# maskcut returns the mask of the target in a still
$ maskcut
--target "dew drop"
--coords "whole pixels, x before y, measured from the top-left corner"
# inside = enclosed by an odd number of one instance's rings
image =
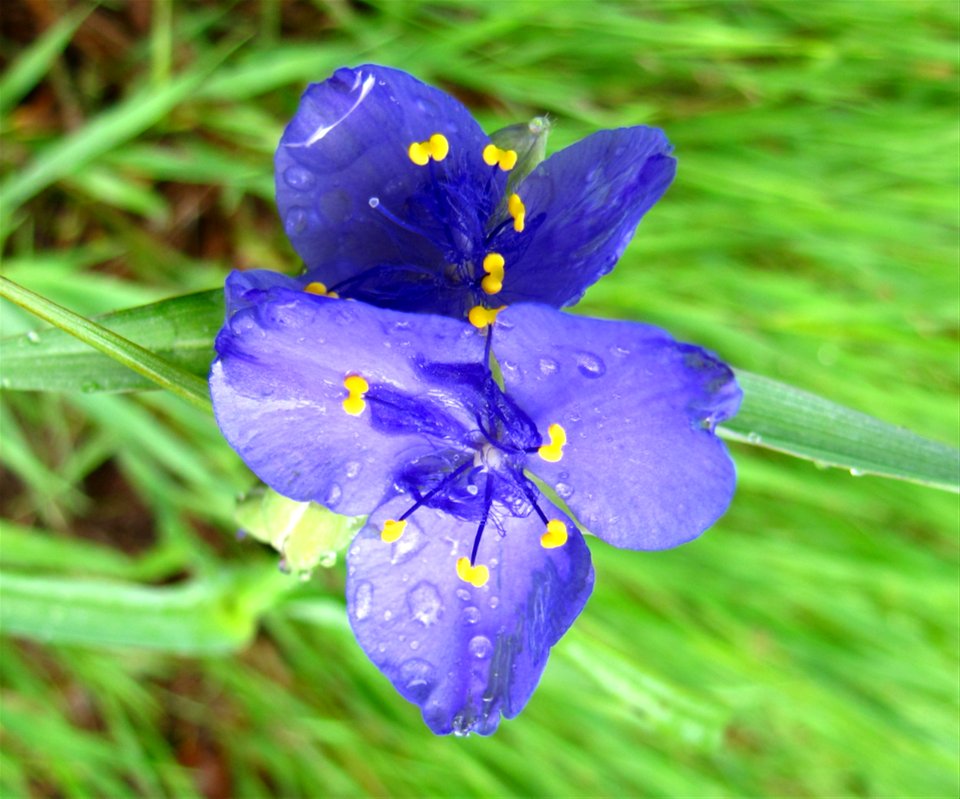
[[[477,623],[480,618],[480,612],[478,608],[474,606],[466,606],[462,612],[462,619],[465,624],[472,625]]]
[[[356,461],[349,461],[345,467],[345,473],[348,478],[352,479],[357,477],[362,468],[362,464]]]
[[[541,358],[539,361],[539,368],[541,373],[546,376],[556,373],[558,369],[558,363],[554,360],[550,358]]]
[[[761,443],[762,439],[761,435],[755,432],[750,432],[747,437],[748,442],[755,445]]]
[[[412,588],[407,595],[407,604],[411,617],[425,626],[429,626],[437,622],[443,610],[442,600],[436,586],[426,581],[422,581]]]
[[[295,206],[290,208],[285,217],[285,229],[288,235],[299,235],[306,229],[308,220],[309,213],[307,209]]]
[[[391,563],[396,564],[407,562],[414,558],[426,544],[426,539],[421,530],[413,524],[409,522],[401,538],[393,544]]]
[[[567,499],[573,495],[574,491],[573,487],[567,483],[559,482],[554,487],[557,495],[564,499]]]
[[[306,190],[314,186],[316,180],[314,175],[310,170],[297,166],[290,166],[284,173],[284,180],[290,188],[297,190]]]
[[[854,477],[860,477],[864,475],[864,471],[856,468],[851,468],[849,471],[850,475]]]
[[[40,337],[37,331],[31,330],[26,334],[26,338],[28,342],[33,343],[39,343]]]
[[[377,208],[380,203],[379,197],[371,196],[368,200],[369,208]]]
[[[488,602],[490,609],[496,609],[499,604],[499,598],[496,596],[491,596]]]
[[[365,619],[369,616],[372,607],[373,593],[373,586],[371,582],[367,581],[362,581],[357,585],[354,597],[353,612],[356,619],[361,621]]]
[[[587,352],[579,352],[577,356],[578,371],[584,376],[588,378],[598,378],[603,376],[606,371],[606,367],[602,359],[595,354]]]
[[[477,659],[485,659],[489,658],[493,651],[493,644],[487,637],[480,635],[472,638],[468,645],[468,651],[470,655]]]
[[[467,589],[461,588],[456,590],[456,595],[460,600],[464,601],[468,601],[471,597],[470,593]]]
[[[433,666],[426,661],[418,658],[414,658],[404,662],[400,667],[400,682],[405,693],[409,698],[418,703],[422,703],[429,696],[435,681],[435,671]]]

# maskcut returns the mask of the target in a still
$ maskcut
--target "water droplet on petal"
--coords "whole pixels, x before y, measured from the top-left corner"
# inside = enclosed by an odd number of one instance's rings
[[[464,623],[469,625],[476,624],[480,618],[480,612],[478,608],[474,606],[466,606],[462,612],[462,619]]]
[[[400,667],[399,683],[405,695],[413,701],[419,703],[424,702],[432,690],[435,680],[435,671],[433,666],[425,660],[416,658],[405,661]]]
[[[456,589],[456,596],[463,601],[467,601],[471,598],[471,594],[468,590],[464,588]]]
[[[546,376],[554,374],[558,368],[558,363],[554,360],[550,358],[541,358],[539,361],[539,368],[541,373]]]
[[[284,179],[288,186],[296,190],[306,190],[312,187],[316,181],[315,175],[310,170],[297,166],[290,166],[284,173]]]
[[[372,196],[368,199],[368,203],[371,208],[377,208],[380,203],[380,198],[376,196]]]
[[[391,621],[393,617],[393,612],[389,609],[383,612],[383,620],[387,622]]]
[[[351,461],[346,464],[345,469],[346,476],[351,479],[356,478],[362,469],[362,464],[356,461]]]
[[[496,596],[491,596],[488,602],[490,609],[496,609],[499,604],[499,598]]]
[[[284,222],[287,235],[299,235],[306,229],[309,217],[309,213],[307,209],[295,206],[288,210]]]
[[[407,593],[407,602],[409,611],[412,618],[426,626],[429,626],[437,622],[443,610],[442,600],[436,586],[423,580],[415,586]]]
[[[342,488],[334,482],[330,487],[324,500],[323,504],[330,506],[335,505],[342,495]]]
[[[415,523],[411,521],[404,530],[404,534],[393,545],[391,560],[392,565],[407,562],[414,558],[426,544],[427,540],[423,533]]]
[[[363,581],[358,584],[354,595],[353,612],[356,619],[360,621],[366,619],[369,615],[371,610],[373,597],[373,586],[371,582],[367,581]]]
[[[573,487],[567,483],[559,482],[554,487],[558,496],[564,499],[567,499],[573,495],[574,491]]]
[[[475,636],[470,641],[468,645],[468,652],[474,657],[478,659],[485,659],[489,658],[493,651],[493,644],[486,636]]]
[[[577,356],[578,371],[584,376],[590,378],[598,378],[603,376],[606,372],[606,368],[605,364],[601,358],[595,354],[587,352],[579,352]]]

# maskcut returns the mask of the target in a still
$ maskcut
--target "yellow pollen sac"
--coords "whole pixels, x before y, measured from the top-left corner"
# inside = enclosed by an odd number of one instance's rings
[[[539,447],[538,452],[539,456],[544,460],[550,462],[557,462],[561,460],[562,456],[562,449],[567,442],[567,437],[564,429],[560,424],[554,423],[549,426],[547,431],[550,442]]]
[[[468,311],[468,321],[478,329],[483,329],[495,322],[497,314],[505,308],[505,305],[498,308],[489,309],[477,304]]]
[[[462,557],[457,560],[456,567],[456,571],[459,578],[465,582],[479,588],[486,584],[489,579],[489,568],[485,565],[471,565],[469,557]]]
[[[407,524],[405,520],[398,520],[388,519],[384,524],[381,534],[381,540],[386,543],[392,543],[398,540],[402,535]]]
[[[408,149],[408,155],[411,161],[420,166],[425,166],[431,158],[436,161],[441,161],[449,154],[449,143],[445,136],[439,133],[435,133],[428,140],[421,142],[415,142],[411,143]]]
[[[348,392],[348,396],[343,400],[342,405],[344,411],[350,415],[359,416],[365,410],[366,403],[362,396],[369,390],[369,383],[360,375],[353,374],[347,376],[344,380],[343,386]]]
[[[486,294],[495,294],[502,290],[503,284],[505,260],[499,253],[489,253],[484,259],[482,266],[487,275],[481,280],[481,287]]]
[[[542,548],[549,549],[557,548],[564,545],[568,539],[567,527],[563,521],[556,519],[548,521],[546,532],[542,534],[540,541]]]
[[[485,163],[490,166],[499,166],[500,170],[507,171],[513,169],[516,165],[518,158],[516,151],[512,150],[504,150],[491,143],[486,146],[482,152],[482,156]]]
[[[340,296],[335,292],[329,291],[324,283],[320,282],[311,282],[305,286],[303,290],[307,293],[333,298],[337,298]]]
[[[508,198],[507,209],[514,221],[514,230],[519,233],[523,231],[525,226],[525,214],[526,210],[524,204],[518,194],[514,193]]]

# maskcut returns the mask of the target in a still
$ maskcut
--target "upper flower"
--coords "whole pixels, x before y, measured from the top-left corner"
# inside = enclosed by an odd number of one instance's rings
[[[605,541],[622,548],[655,549],[677,545],[698,535],[725,511],[734,488],[734,468],[713,427],[736,411],[741,395],[728,368],[704,350],[676,342],[657,327],[571,317],[544,306],[521,305],[505,310],[486,334],[451,318],[402,313],[302,292],[294,280],[270,273],[233,273],[227,283],[228,321],[218,337],[210,382],[217,420],[229,442],[267,485],[296,500],[314,500],[345,514],[372,514],[348,554],[348,607],[354,631],[367,654],[406,698],[421,706],[426,723],[436,732],[493,732],[501,715],[513,717],[532,694],[550,650],[583,607],[594,581],[588,551],[574,519]],[[502,372],[502,388],[486,364],[491,350]],[[535,478],[550,486],[567,511],[543,495]]]
[[[325,290],[393,309],[439,313],[482,323],[485,311],[524,301],[560,307],[576,302],[587,287],[613,268],[643,216],[665,191],[676,172],[668,141],[660,129],[637,127],[598,132],[547,159],[519,182],[507,180],[518,161],[518,152],[495,145],[458,101],[401,71],[369,64],[355,69],[342,68],[324,83],[309,85],[276,153],[277,203],[287,232],[313,280],[322,281]]]

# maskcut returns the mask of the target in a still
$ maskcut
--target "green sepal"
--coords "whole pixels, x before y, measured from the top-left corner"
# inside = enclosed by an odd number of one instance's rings
[[[514,150],[518,157],[517,163],[509,173],[506,191],[507,196],[514,191],[521,181],[535,169],[546,157],[547,140],[552,124],[546,116],[532,118],[529,122],[511,125],[500,129],[490,134],[491,141],[498,147],[505,150]]]
[[[351,517],[337,514],[315,503],[295,501],[265,487],[256,489],[238,502],[235,517],[240,528],[250,536],[273,547],[283,556],[285,570],[305,575],[317,567],[330,568],[336,563],[337,556],[349,543],[365,522],[366,517]]]

